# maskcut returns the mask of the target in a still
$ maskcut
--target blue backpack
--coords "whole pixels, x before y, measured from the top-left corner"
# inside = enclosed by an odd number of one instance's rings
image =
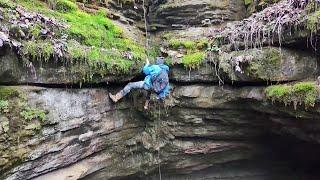
[[[168,74],[166,70],[162,69],[158,75],[153,77],[152,77],[151,81],[152,79],[152,87],[155,92],[158,93],[162,92],[166,87],[168,85],[169,81],[169,79]]]

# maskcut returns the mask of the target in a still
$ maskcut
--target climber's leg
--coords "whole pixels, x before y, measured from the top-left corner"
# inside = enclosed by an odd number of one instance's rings
[[[109,93],[110,98],[114,101],[112,102],[116,102],[118,101],[126,95],[133,89],[143,89],[144,87],[144,81],[139,81],[137,82],[131,82],[126,85],[123,90],[119,91],[116,95],[111,95],[113,94]]]

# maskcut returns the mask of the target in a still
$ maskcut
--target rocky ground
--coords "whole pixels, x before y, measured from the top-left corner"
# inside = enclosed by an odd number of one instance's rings
[[[220,1],[215,2],[202,0],[182,1],[146,1],[150,31],[153,31],[150,42],[161,53],[166,55],[171,68],[170,80],[173,88],[170,97],[164,102],[152,101],[149,112],[143,109],[145,91],[135,91],[117,104],[110,103],[108,92],[115,92],[131,80],[141,78],[138,74],[139,61],[130,67],[137,70],[127,72],[119,71],[110,73],[107,67],[95,66],[79,71],[79,67],[86,67],[86,60],[69,64],[63,59],[56,59],[53,52],[47,61],[41,61],[31,58],[27,59],[33,66],[26,66],[24,57],[9,43],[18,42],[24,43],[27,39],[8,36],[1,50],[0,63],[0,161],[0,179],[178,179],[310,179],[318,177],[318,167],[320,160],[317,155],[319,151],[319,88],[315,81],[319,71],[317,52],[307,45],[310,39],[316,37],[317,31],[296,31],[301,33],[290,36],[284,35],[282,41],[287,43],[279,48],[280,43],[268,44],[260,43],[258,48],[252,48],[252,41],[243,41],[243,36],[233,37],[244,44],[236,51],[233,43],[227,40],[216,43],[216,39],[229,37],[222,37],[233,26],[243,29],[239,24],[245,24],[290,1],[282,1],[273,5],[263,4],[259,1],[248,2],[240,0]],[[77,3],[77,7],[88,13],[98,12],[100,8],[108,8],[107,17],[120,27],[133,27],[132,36],[127,38],[142,37],[144,25],[143,1],[120,1],[116,0],[104,3],[93,1],[89,4]],[[294,9],[293,17],[315,13],[294,1],[292,6],[285,7]],[[120,52],[123,61],[131,62],[129,54],[135,54],[138,50],[134,48],[130,51],[119,48],[115,51]],[[255,11],[261,11],[244,21],[234,22],[243,19]],[[89,48],[100,48],[102,53],[109,48],[93,46]],[[86,42],[75,39],[83,46],[90,47]],[[50,42],[61,37],[55,36],[49,38]],[[301,23],[309,22],[302,18]],[[277,15],[278,20],[284,16]],[[253,37],[258,38],[256,31]]]

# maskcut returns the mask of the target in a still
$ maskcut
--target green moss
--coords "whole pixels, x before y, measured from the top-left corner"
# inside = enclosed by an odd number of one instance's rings
[[[317,29],[319,22],[320,15],[320,11],[315,11],[317,12],[311,13],[311,14],[307,16],[307,23],[306,25],[308,30],[310,30],[312,32],[316,32],[317,30]]]
[[[177,49],[181,47],[182,47],[188,50],[191,50],[196,48],[196,43],[192,41],[183,41],[175,39],[171,39],[169,42],[169,46],[172,48]]]
[[[313,107],[319,94],[319,89],[314,82],[301,82],[293,85],[276,85],[267,87],[265,93],[266,91],[267,98],[271,99],[272,101],[276,101],[285,103],[286,105],[289,104],[293,103],[293,104],[296,109],[297,104],[304,104],[306,108],[309,107]]]
[[[186,49],[195,49],[196,47],[196,43],[192,41],[183,41],[182,44]]]
[[[11,1],[13,0],[0,0],[0,7],[7,8],[14,8],[15,6],[15,4]]]
[[[28,121],[32,120],[37,119],[43,122],[44,120],[45,122],[46,116],[46,115],[44,111],[36,108],[32,108],[28,107],[20,113],[20,115],[26,120],[30,120]]]
[[[77,6],[75,3],[68,0],[57,0],[55,6],[56,10],[58,10],[60,12],[65,12],[63,13],[69,12],[76,11],[78,7]]]
[[[169,42],[169,46],[172,48],[177,49],[181,47],[182,46],[182,42],[176,39],[171,39]]]
[[[252,5],[253,0],[244,0],[246,6],[250,5],[251,3]]]
[[[0,100],[0,112],[4,112],[5,113],[9,111],[8,109],[9,105],[9,102],[6,100]]]
[[[209,43],[208,39],[202,39],[198,41],[197,41],[196,45],[197,49],[203,49],[207,48]]]
[[[185,55],[182,60],[182,64],[183,63],[185,67],[187,67],[191,69],[193,69],[199,66],[201,62],[205,57],[205,53],[203,52],[196,52],[194,53]]]
[[[12,97],[17,96],[19,95],[19,91],[14,87],[4,86],[0,86],[0,100],[7,100]]]
[[[47,13],[47,7],[45,2],[37,0],[15,0],[18,4],[28,9],[39,12],[43,12],[46,11]],[[57,0],[53,0],[55,1]]]
[[[48,61],[52,56],[54,52],[54,48],[51,42],[49,41],[45,41],[40,40],[36,41],[27,41],[23,43],[23,45],[22,50],[23,54],[31,55],[32,59],[37,60]]]
[[[244,70],[245,73],[250,76],[261,79],[268,80],[276,73],[278,73],[280,65],[282,60],[282,56],[279,50],[280,49],[272,48],[266,48],[264,49],[263,49],[262,53],[258,51],[254,51],[245,55],[249,55],[253,57],[253,59],[249,62],[249,66],[247,66]]]
[[[120,40],[116,38],[122,38],[123,32],[120,28],[116,26],[108,19],[101,14],[95,15],[91,15],[87,13],[80,11],[75,12],[68,13],[61,15],[66,19],[70,25],[70,27],[67,31],[68,35],[69,34],[77,40],[86,45],[99,47],[110,48],[115,46]]]
[[[31,26],[30,32],[29,30],[30,34],[33,34],[31,35],[35,38],[39,37],[41,31],[41,27],[37,24],[35,24],[32,28]]]
[[[72,62],[67,64],[80,64],[87,67],[81,67],[80,71],[84,72],[84,70],[88,71],[92,74],[80,73],[87,76],[83,78],[88,80],[88,76],[92,77],[94,72],[103,75],[114,73],[128,73],[132,72],[133,65],[138,65],[143,62],[146,56],[145,48],[133,40],[126,38],[123,30],[106,17],[106,9],[101,8],[97,13],[93,14],[86,13],[78,8],[76,4],[69,0],[48,0],[44,2],[37,0],[17,0],[18,4],[23,6],[30,10],[40,12],[48,16],[64,22],[67,25],[66,28],[54,29],[54,39],[60,39],[62,35],[67,34],[68,36],[66,51],[63,51],[63,58],[60,60],[68,60]],[[22,53],[28,57],[27,58],[31,57],[34,60],[48,61],[53,57],[54,49],[52,42],[49,40],[43,40],[39,38],[42,23],[31,28],[29,32],[36,39],[33,41],[23,42]],[[52,11],[49,7],[53,9],[58,9],[58,11]],[[120,70],[120,72],[115,72],[116,70]],[[76,69],[76,67],[71,68]]]
[[[272,86],[269,86],[266,90],[267,97],[268,97],[274,101],[280,101],[280,100],[286,104],[290,102],[291,100],[291,99],[287,97],[289,97],[291,92],[291,87],[286,85],[276,85]]]

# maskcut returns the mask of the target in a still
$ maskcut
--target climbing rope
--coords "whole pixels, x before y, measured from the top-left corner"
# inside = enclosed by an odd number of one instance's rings
[[[147,12],[146,7],[145,0],[143,0],[143,4],[144,18],[145,34],[146,41],[145,44],[146,49],[147,57],[149,57],[149,53],[148,51],[149,47],[148,34],[147,17]]]
[[[158,125],[157,130],[158,128],[157,132],[159,136],[157,139],[158,139],[158,147],[159,145],[158,150],[158,165],[159,179],[162,180],[161,172],[161,168],[160,153],[160,145],[159,141],[160,137],[159,139],[160,135],[160,129],[161,113],[161,105],[159,104],[158,119]]]
[[[156,139],[158,142],[158,165],[159,179],[162,180],[161,170],[160,151],[160,142],[159,144],[160,136],[160,132],[161,110],[160,103],[159,105],[159,109],[158,122],[156,130],[157,133],[155,134],[158,134],[158,138],[157,136]],[[149,54],[149,40],[148,31],[147,16],[147,12],[146,7],[145,0],[143,0],[143,5],[144,17],[145,35],[145,39],[146,37],[145,45],[147,58],[148,60]]]

